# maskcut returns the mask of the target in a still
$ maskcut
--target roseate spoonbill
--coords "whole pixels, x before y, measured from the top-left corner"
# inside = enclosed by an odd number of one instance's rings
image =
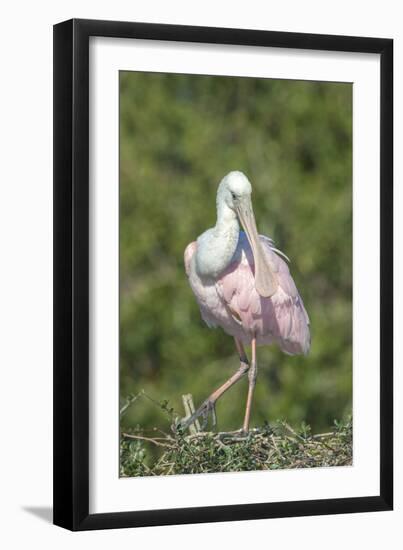
[[[287,355],[307,354],[310,347],[309,317],[284,259],[288,259],[283,253],[276,249],[272,240],[266,236],[258,235],[251,200],[252,187],[248,179],[242,172],[234,171],[226,175],[219,184],[217,195],[217,221],[215,227],[209,229],[187,246],[184,255],[185,266],[190,285],[195,295],[203,319],[209,327],[221,327],[225,332],[233,337],[240,360],[240,367],[229,379],[205,400],[195,413],[181,423],[185,428],[192,424],[197,417],[202,417],[204,430],[211,412],[214,425],[216,424],[215,403],[227,390],[248,372],[249,385],[242,431],[247,432],[249,428],[252,401],[257,374],[256,346],[276,343]],[[243,346],[251,344],[251,360],[250,365]],[[240,223],[244,230],[240,231]]]

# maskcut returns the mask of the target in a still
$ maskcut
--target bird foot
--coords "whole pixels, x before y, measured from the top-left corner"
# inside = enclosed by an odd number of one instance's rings
[[[186,429],[195,422],[195,420],[201,417],[202,420],[200,424],[201,431],[204,431],[207,426],[208,422],[209,415],[211,414],[212,420],[212,426],[215,427],[217,423],[217,420],[215,408],[215,403],[212,399],[208,398],[202,404],[191,416],[181,420],[179,424],[182,429]]]
[[[247,437],[249,434],[250,433],[248,429],[242,428],[240,428],[234,432],[234,436],[236,437],[243,438]]]

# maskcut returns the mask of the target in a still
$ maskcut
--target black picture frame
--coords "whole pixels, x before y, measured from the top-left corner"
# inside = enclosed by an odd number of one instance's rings
[[[214,28],[74,19],[54,25],[54,523],[70,530],[82,530],[237,520],[391,510],[393,506],[393,245],[393,39],[321,35],[222,28]],[[351,52],[376,53],[381,55],[380,197],[381,221],[380,406],[380,494],[365,497],[172,509],[94,514],[89,514],[89,39],[93,36],[142,39]]]

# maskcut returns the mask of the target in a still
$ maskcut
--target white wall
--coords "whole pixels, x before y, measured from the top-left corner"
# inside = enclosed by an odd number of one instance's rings
[[[315,2],[311,0],[264,2],[252,0],[235,5],[234,0],[193,2],[176,0],[139,2],[116,0],[112,1],[62,0],[57,1],[11,2],[2,10],[1,47],[0,127],[2,144],[0,219],[1,228],[0,317],[2,339],[0,345],[2,381],[0,385],[1,450],[0,455],[0,540],[5,548],[39,547],[44,548],[86,548],[88,544],[101,548],[131,545],[147,548],[218,548],[222,543],[235,550],[253,545],[273,545],[285,548],[314,549],[353,548],[355,544],[370,549],[383,545],[396,549],[402,539],[403,505],[403,485],[400,465],[403,461],[402,434],[402,398],[397,389],[402,386],[403,375],[396,369],[396,451],[396,511],[388,513],[289,519],[73,534],[52,526],[39,516],[48,516],[51,502],[51,286],[52,124],[52,24],[73,17],[190,24],[353,35],[391,37],[395,39],[396,152],[402,150],[403,33],[398,1],[386,0],[382,2],[360,1]],[[396,251],[402,248],[400,237],[403,222],[396,220]],[[402,156],[396,159],[395,181],[402,180]],[[396,213],[402,206],[402,189],[396,186]],[[402,342],[396,342],[396,367],[402,355]],[[401,254],[396,271],[396,281],[403,278]],[[397,316],[396,335],[402,334],[401,313]],[[402,305],[401,292],[395,305]]]

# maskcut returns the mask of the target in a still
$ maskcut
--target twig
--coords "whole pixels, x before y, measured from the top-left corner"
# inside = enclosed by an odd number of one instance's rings
[[[297,438],[304,442],[306,441],[306,438],[303,437],[294,430],[287,422],[283,421],[283,425]]]
[[[280,458],[280,459],[284,461],[285,459],[279,450],[275,439],[273,435],[270,435],[270,437],[273,443],[275,449],[277,453]]]
[[[169,448],[174,449],[175,447],[166,443],[161,442],[160,440],[165,440],[165,438],[151,438],[143,436],[125,433],[121,433],[122,437],[130,439],[140,440],[147,441],[154,444],[155,445]]]
[[[137,394],[128,398],[126,402],[120,410],[119,415],[120,413],[120,417],[122,417],[130,406],[141,396],[144,395],[144,390],[142,390]]]
[[[312,438],[317,439],[333,436],[335,435],[334,432],[325,432],[327,433],[316,434],[312,435]]]
[[[191,393],[182,395],[182,399],[185,412],[185,419],[189,418],[195,413],[195,409]],[[200,425],[197,419],[189,426],[189,432],[193,435],[200,432]]]

